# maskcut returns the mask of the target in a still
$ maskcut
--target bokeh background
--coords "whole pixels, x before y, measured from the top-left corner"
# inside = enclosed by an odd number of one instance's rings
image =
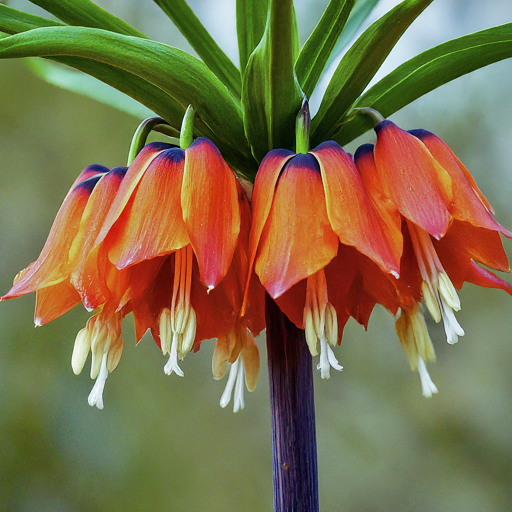
[[[236,414],[217,405],[225,384],[211,378],[212,342],[205,342],[198,354],[187,356],[183,364],[185,379],[163,375],[164,358],[148,336],[135,348],[131,319],[124,321],[125,349],[120,365],[107,381],[103,412],[86,405],[92,384],[87,369],[77,378],[69,366],[74,337],[89,315],[79,307],[43,328],[32,327],[33,295],[0,304],[0,511],[30,512],[243,511],[268,511],[272,509],[270,426],[264,339],[259,340],[263,367],[256,392],[246,396],[246,409]],[[429,400],[422,397],[418,375],[411,372],[394,333],[394,319],[379,307],[374,311],[368,331],[349,321],[338,356],[345,369],[327,381],[315,378],[321,511],[499,512],[512,510],[512,331],[511,298],[503,292],[465,285],[460,293],[463,309],[457,316],[467,333],[456,346],[447,346],[441,325],[429,324],[439,361],[428,367],[440,393]],[[39,79],[20,61],[0,61],[0,292],[7,292],[16,273],[39,255],[58,207],[76,175],[88,164],[124,165],[137,119],[83,97],[50,86]],[[434,91],[391,117],[404,128],[427,128],[442,137],[465,163],[497,211],[497,221],[512,229],[512,60],[487,67]],[[419,52],[451,38],[512,20],[512,6],[510,0],[436,0],[406,33],[381,70],[380,77]],[[102,5],[156,39],[190,50],[187,43],[151,0],[97,0]],[[229,56],[237,61],[234,9],[235,0],[189,0],[192,7]],[[319,17],[327,0],[300,0],[296,4],[303,41]],[[399,2],[383,0],[372,15],[372,20]],[[9,5],[42,14],[25,0],[12,0]],[[508,253],[512,256],[512,242],[504,241]],[[374,141],[369,132],[360,141]]]

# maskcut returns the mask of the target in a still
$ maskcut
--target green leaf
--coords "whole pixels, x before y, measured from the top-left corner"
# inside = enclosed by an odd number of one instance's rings
[[[241,79],[240,72],[225,53],[221,49],[217,44],[189,6],[185,0],[153,0],[169,17],[208,67],[217,77],[237,98],[240,98],[241,92]]]
[[[37,58],[30,58],[26,60],[30,67],[40,78],[53,85],[79,94],[93,99],[129,114],[139,119],[143,119],[155,115],[152,111],[126,95],[104,83],[92,77],[79,72],[73,71],[44,60]]]
[[[385,118],[425,94],[456,78],[497,61],[512,57],[512,22],[458,38],[439,45],[420,54],[406,62],[382,79],[359,98],[353,107],[370,107],[378,110]],[[373,126],[363,115],[346,119],[335,139],[342,144],[346,144]]]
[[[30,2],[39,6],[55,16],[67,24],[72,25],[95,28],[99,28],[122,34],[145,38],[147,37],[125,22],[98,6],[90,0],[30,0]]]
[[[334,48],[325,67],[327,69],[351,40],[369,15],[380,0],[357,0],[356,4],[352,11]]]
[[[244,108],[244,126],[254,155],[259,162],[269,150],[277,147],[293,148],[295,136],[295,118],[300,108],[303,95],[296,79],[293,66],[294,56],[293,6],[291,0],[271,0],[268,20],[264,35],[249,59],[244,76],[242,95],[242,101]]]
[[[0,5],[0,30],[9,34],[13,34],[42,27],[57,26],[62,26],[61,23],[38,16],[26,13],[1,4]]]
[[[108,84],[143,104],[148,108],[166,119],[175,129],[180,127],[182,118],[185,111],[183,107],[163,91],[153,85],[147,81],[113,66],[77,57],[54,57],[53,60],[82,71]],[[10,34],[14,34],[37,28],[51,26],[62,26],[60,23],[0,5],[0,29]],[[117,108],[118,101],[112,105],[108,100],[111,96],[99,98],[100,89],[95,88],[96,99]],[[67,82],[61,81],[60,86],[65,88]],[[76,91],[77,85],[71,88]],[[47,78],[39,74],[43,78]]]
[[[236,0],[236,19],[240,66],[243,74],[250,56],[256,48],[262,37],[266,27],[269,0]]]
[[[385,59],[405,31],[421,12],[430,4],[433,0],[405,0],[370,26],[357,40],[345,55],[338,66],[321,103],[319,110],[312,122],[312,144],[314,145],[332,137],[338,130],[340,122],[346,112],[363,91],[378,70]]]
[[[331,53],[343,29],[356,0],[331,0],[323,14],[319,22],[304,45],[296,63],[295,68],[300,85],[306,96],[310,97],[319,80]]]
[[[112,68],[117,68],[128,76],[133,76],[137,82],[131,82],[130,86],[135,88],[141,82],[154,86],[153,92],[161,91],[173,99],[168,105],[173,109],[177,105],[183,112],[190,103],[196,108],[200,121],[197,126],[204,133],[216,135],[214,141],[233,166],[252,176],[255,167],[244,134],[241,107],[223,85],[203,63],[183,51],[149,40],[120,35],[97,29],[77,27],[50,27],[32,30],[0,40],[0,58],[13,58],[35,56],[55,57],[61,60],[66,56],[84,58],[82,66],[89,66],[84,71],[122,90],[118,83],[112,83],[119,79],[119,75],[112,75]],[[161,111],[166,109],[165,103],[159,108],[151,106],[143,99],[144,104],[170,122],[168,117]],[[74,60],[71,65],[80,69]]]

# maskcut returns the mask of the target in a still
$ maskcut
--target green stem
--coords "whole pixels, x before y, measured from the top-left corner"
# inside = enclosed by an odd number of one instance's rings
[[[308,99],[305,96],[301,108],[297,116],[296,121],[296,153],[302,153],[307,154],[310,148],[309,145],[309,140],[311,119],[310,115]]]
[[[159,125],[169,126],[168,124],[163,118],[157,117],[152,117],[144,120],[138,127],[133,136],[130,148],[127,165],[130,166],[133,161],[141,150],[146,144],[147,137],[151,131],[155,129]]]
[[[180,149],[187,149],[191,145],[193,141],[194,120],[195,114],[195,110],[190,104],[183,118],[180,134]]]
[[[385,118],[376,110],[372,108],[366,107],[362,107],[364,108],[358,108],[353,110],[353,116],[360,115],[364,115],[372,119],[373,123],[374,123],[374,127],[378,125],[381,122],[385,120]]]

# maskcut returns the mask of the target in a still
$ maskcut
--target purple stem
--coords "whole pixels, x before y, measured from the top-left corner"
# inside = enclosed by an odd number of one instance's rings
[[[275,512],[318,512],[319,508],[314,396],[312,360],[305,338],[304,331],[297,328],[280,310],[274,301],[267,294],[266,299],[266,312],[268,364],[269,372],[272,434],[274,505]]]

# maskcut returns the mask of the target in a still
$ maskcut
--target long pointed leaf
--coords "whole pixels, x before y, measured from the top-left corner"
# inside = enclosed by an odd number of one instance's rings
[[[385,77],[371,88],[356,102],[355,107],[373,107],[386,117],[423,95],[458,77],[495,62],[512,57],[512,22],[458,38],[439,45],[420,54],[406,62]],[[334,139],[343,144],[349,142],[372,127],[372,123],[361,116],[345,120],[340,131]]]
[[[236,13],[237,33],[239,53],[240,67],[243,73],[247,65],[249,58],[259,43],[264,33],[267,20],[268,8],[269,0],[236,0]]]
[[[416,18],[433,0],[405,0],[369,27],[358,39],[342,59],[326,91],[318,112],[312,122],[312,141],[313,145],[330,138],[338,131],[340,121],[346,112],[363,91],[404,32]]]
[[[240,98],[241,92],[241,77],[239,71],[229,58],[217,44],[189,6],[185,0],[153,0],[166,13],[204,62],[217,77],[238,98]]]
[[[303,95],[296,79],[293,67],[294,57],[293,7],[292,0],[271,0],[270,11],[265,32],[262,39],[250,58],[244,76],[242,102],[244,106],[244,125],[253,153],[258,161],[271,149],[279,147],[289,148],[294,146],[295,128],[295,118],[300,108]]]
[[[53,60],[77,69],[94,77],[115,88],[143,104],[148,108],[166,119],[175,129],[180,127],[185,109],[167,94],[150,83],[134,75],[113,66],[77,57],[54,57]],[[0,4],[0,30],[11,34],[15,34],[38,28],[52,26],[62,26],[62,24],[42,17],[22,12]],[[117,108],[117,103],[109,103],[110,93],[107,98],[100,96],[101,90],[93,87],[96,99]],[[70,89],[78,92],[78,86],[71,84]],[[49,77],[40,71],[39,75],[44,79]],[[60,81],[59,86],[67,88],[65,83]],[[49,82],[56,82],[50,78]]]
[[[356,33],[380,0],[357,0],[356,4],[351,12],[349,17],[337,42],[331,54],[325,67],[327,69],[338,56],[355,35]]]
[[[143,119],[155,115],[152,111],[135,100],[106,84],[88,75],[75,71],[70,70],[39,58],[27,59],[30,67],[40,78],[53,85],[76,93],[90,98],[129,114],[139,119]]]
[[[124,70],[148,81],[168,94],[184,107],[193,104],[198,114],[209,128],[219,134],[219,138],[228,146],[231,146],[248,159],[250,155],[244,135],[241,107],[228,92],[224,86],[203,63],[182,51],[154,41],[120,35],[97,29],[77,27],[51,27],[37,29],[11,36],[0,41],[0,58],[12,58],[32,56],[72,56],[95,60]]]
[[[146,36],[127,23],[98,6],[90,0],[29,0],[33,3],[44,9],[58,18],[67,24],[109,30],[116,33],[145,38]]]
[[[304,45],[296,63],[295,68],[299,82],[304,93],[309,97],[312,93],[318,82],[333,49],[343,29],[356,0],[331,0],[323,14],[319,22]]]

